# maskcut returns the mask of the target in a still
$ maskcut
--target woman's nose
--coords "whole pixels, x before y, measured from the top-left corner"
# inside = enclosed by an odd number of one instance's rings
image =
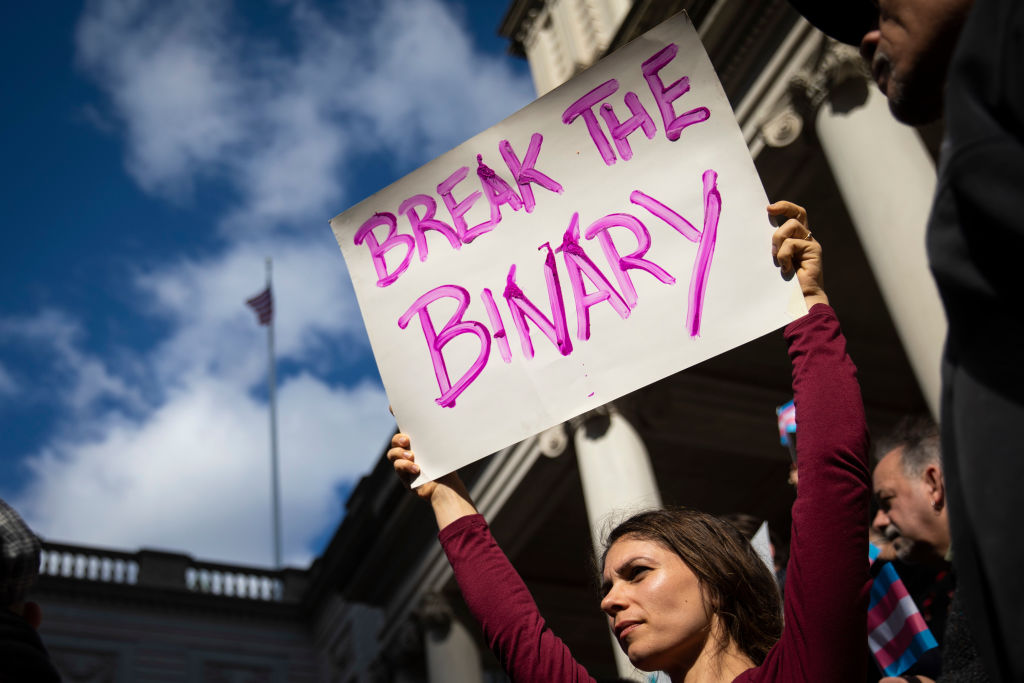
[[[622,591],[617,588],[614,584],[601,600],[600,606],[603,612],[610,616],[613,616],[623,609],[624,605]]]

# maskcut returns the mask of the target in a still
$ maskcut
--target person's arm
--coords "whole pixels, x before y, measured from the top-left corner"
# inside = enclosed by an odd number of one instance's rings
[[[828,305],[829,301],[824,289],[824,281],[821,245],[814,238],[808,226],[807,214],[804,208],[787,201],[781,201],[767,206],[769,216],[786,218],[785,222],[772,234],[772,256],[784,277],[796,276],[808,310],[819,303]]]
[[[453,472],[431,482],[427,482],[414,489],[420,498],[429,502],[433,510],[439,530],[444,530],[447,526],[461,517],[478,514],[465,486],[457,474]],[[387,458],[392,463],[396,473],[406,486],[411,487],[411,483],[420,475],[420,468],[415,462],[415,456],[411,448],[411,442],[407,435],[398,432],[392,439],[392,447],[387,453]]]
[[[468,607],[481,626],[487,643],[511,679],[518,682],[547,683],[553,681],[578,682],[594,680],[572,656],[568,648],[547,626],[525,584],[492,536],[484,518],[477,513],[466,488],[457,474],[453,473],[415,488],[417,495],[430,503],[439,527],[439,539],[452,567],[456,579]],[[400,478],[408,485],[420,474],[408,435],[396,434],[387,455]]]
[[[745,680],[859,682],[865,679],[866,609],[870,582],[866,554],[870,489],[867,456],[868,437],[856,372],[835,314],[827,302],[821,278],[821,247],[806,228],[806,214],[796,205],[780,202],[774,212],[790,218],[773,236],[773,251],[784,274],[791,271],[798,279],[810,310],[808,315],[787,326],[785,333],[793,366],[793,384],[796,406],[799,482],[797,499],[794,505],[790,561],[787,566],[785,601],[785,625],[782,638],[756,673],[753,669]]]

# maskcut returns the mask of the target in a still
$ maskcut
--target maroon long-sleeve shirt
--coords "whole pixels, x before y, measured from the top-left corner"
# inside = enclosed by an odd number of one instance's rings
[[[798,453],[800,484],[793,512],[791,555],[787,569],[784,633],[762,664],[741,674],[735,681],[784,683],[864,681],[866,612],[869,588],[868,564],[865,558],[870,484],[867,461],[868,438],[855,367],[846,352],[846,344],[833,309],[820,303],[805,317],[788,325],[785,332],[793,367],[793,383],[799,428]],[[461,517],[438,534],[469,608],[481,624],[488,644],[515,683],[557,683],[595,680],[545,624],[527,588],[493,538],[482,515]]]

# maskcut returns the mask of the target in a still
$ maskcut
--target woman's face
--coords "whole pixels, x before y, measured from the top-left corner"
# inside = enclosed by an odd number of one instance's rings
[[[691,666],[704,646],[711,631],[711,616],[705,604],[697,577],[676,553],[654,541],[632,537],[622,537],[613,544],[606,555],[603,575],[601,608],[607,615],[614,635],[634,666],[646,671],[661,670],[670,672]]]

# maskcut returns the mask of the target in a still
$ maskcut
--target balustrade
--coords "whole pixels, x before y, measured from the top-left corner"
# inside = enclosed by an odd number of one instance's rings
[[[84,581],[154,587],[242,599],[277,602],[284,601],[285,584],[283,571],[255,569],[194,561],[188,556],[146,550],[136,554],[53,543],[44,543],[40,564],[40,575]],[[178,582],[172,578],[178,575],[178,567],[184,567]]]

